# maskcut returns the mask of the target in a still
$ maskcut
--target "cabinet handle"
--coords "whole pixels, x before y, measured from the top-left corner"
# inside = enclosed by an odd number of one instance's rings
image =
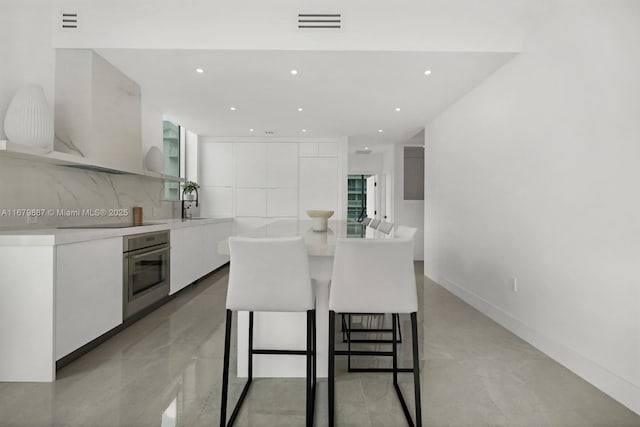
[[[141,254],[135,255],[131,255],[130,257],[135,260],[141,258],[154,254],[161,252],[168,251],[172,248],[170,247],[166,247],[164,248],[163,248]]]

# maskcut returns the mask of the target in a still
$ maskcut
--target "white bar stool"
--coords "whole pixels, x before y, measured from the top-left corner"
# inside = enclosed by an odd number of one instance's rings
[[[414,239],[416,234],[418,230],[417,228],[406,226],[401,225],[397,225],[394,232],[394,237],[398,238],[409,239]]]
[[[383,221],[378,227],[378,231],[379,231],[385,234],[390,234],[393,228],[393,223],[385,221]]]
[[[312,280],[309,275],[308,258],[305,245],[302,237],[288,238],[266,238],[260,239],[236,237],[230,237],[229,241],[230,255],[230,270],[226,304],[226,324],[220,422],[221,427],[233,425],[252,382],[253,355],[275,354],[304,355],[307,359],[306,386],[306,425],[312,427],[313,423],[316,382],[316,337],[315,304]],[[253,349],[253,311],[266,312],[307,312],[307,329],[306,350]],[[248,379],[227,423],[226,417],[227,409],[230,345],[233,311],[249,311]]]
[[[392,356],[392,369],[377,369],[393,373],[393,383],[409,426],[422,426],[420,391],[417,316],[418,305],[413,258],[413,239],[337,239],[329,302],[329,345],[328,392],[329,426],[333,427],[335,418],[334,394],[335,382],[335,356]],[[366,351],[350,350],[335,350],[335,313],[392,313],[392,351]],[[413,367],[409,369],[398,368],[397,341],[398,313],[409,313],[411,318],[413,357]],[[416,415],[415,424],[398,385],[397,376],[401,372],[413,372]]]

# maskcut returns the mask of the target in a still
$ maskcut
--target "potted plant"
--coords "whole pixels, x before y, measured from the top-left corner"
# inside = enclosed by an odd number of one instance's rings
[[[186,181],[182,184],[184,199],[187,200],[195,200],[196,197],[195,197],[193,193],[194,191],[197,196],[197,190],[201,187],[196,182],[192,181]]]

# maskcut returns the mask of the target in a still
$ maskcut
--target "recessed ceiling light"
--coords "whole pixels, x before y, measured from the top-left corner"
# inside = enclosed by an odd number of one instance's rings
[[[383,132],[383,129],[379,129],[378,132],[381,133]]]
[[[304,133],[308,132],[307,131],[307,129],[302,129],[301,131]]]
[[[395,110],[397,112],[401,111],[400,107],[396,107]]]
[[[232,106],[231,108],[230,106],[230,110],[232,111],[236,111],[237,109],[237,108]]]
[[[298,107],[297,110],[298,112],[302,112],[303,110],[303,108],[302,107]]]
[[[197,68],[194,70],[198,73],[203,73],[204,71],[205,70],[201,68]]]
[[[431,75],[432,71],[428,69],[424,71],[424,75]]]
[[[254,130],[255,129],[251,128],[250,127],[249,132],[254,132]]]
[[[299,72],[295,69],[291,69],[293,70],[290,70],[290,74],[295,75],[299,74],[297,73]]]
[[[369,150],[369,148],[370,147],[366,146],[365,145],[364,150]]]

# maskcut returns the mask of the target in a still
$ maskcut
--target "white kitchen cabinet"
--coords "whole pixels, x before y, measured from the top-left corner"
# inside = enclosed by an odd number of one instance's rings
[[[233,217],[233,189],[230,187],[207,187],[203,185],[199,190],[200,206],[200,212],[202,217],[216,218],[229,217]]]
[[[317,157],[318,155],[318,146],[319,144],[315,142],[307,142],[303,143],[299,143],[298,145],[299,151],[299,157]]]
[[[171,272],[170,294],[177,292],[199,278],[202,272],[202,248],[205,237],[202,235],[203,225],[195,225],[193,226],[171,230],[171,260],[170,264]]]
[[[57,246],[56,251],[56,275],[55,355],[57,360],[65,356],[122,323],[123,319],[123,272],[122,237],[110,238]]]
[[[236,187],[241,188],[266,188],[267,184],[267,143],[237,143],[235,146],[235,169]]]
[[[199,182],[202,186],[219,187],[227,187],[231,188],[233,184],[233,143],[201,143],[199,146]]]
[[[223,265],[229,261],[229,257],[225,255],[218,255],[218,242],[228,238],[232,233],[233,222],[228,221],[210,224],[199,224],[171,230],[171,277],[170,294],[174,294],[190,284]]]
[[[322,143],[318,144],[318,157],[337,157],[338,155],[338,147],[337,143],[328,142],[326,143]]]
[[[307,218],[306,211],[310,209],[323,210],[332,210],[337,211],[338,193],[338,184],[337,180],[338,172],[338,163],[337,158],[326,157],[308,158],[300,158],[299,203],[299,218]]]
[[[267,213],[267,189],[256,189],[238,188],[236,191],[236,197],[235,204],[236,208],[235,212],[236,216],[247,217],[265,217]]]
[[[296,217],[298,213],[298,190],[295,188],[280,188],[276,189],[267,189],[267,216],[272,218],[279,217]]]
[[[171,247],[170,260],[170,294],[173,294],[181,289],[188,284],[187,281],[186,272],[184,268],[184,262],[185,242],[184,231],[183,227],[178,229],[172,229],[170,232],[170,243]]]
[[[291,143],[267,143],[267,188],[297,188],[298,178],[298,149],[297,144]]]
[[[232,221],[214,224],[204,225],[204,238],[203,259],[203,267],[204,271],[203,275],[208,273],[220,267],[229,261],[229,256],[218,254],[218,242],[228,239],[232,232]]]
[[[186,284],[191,283],[201,277],[203,257],[202,252],[202,248],[204,244],[204,239],[202,226],[193,226],[184,228],[183,266],[185,273]]]

